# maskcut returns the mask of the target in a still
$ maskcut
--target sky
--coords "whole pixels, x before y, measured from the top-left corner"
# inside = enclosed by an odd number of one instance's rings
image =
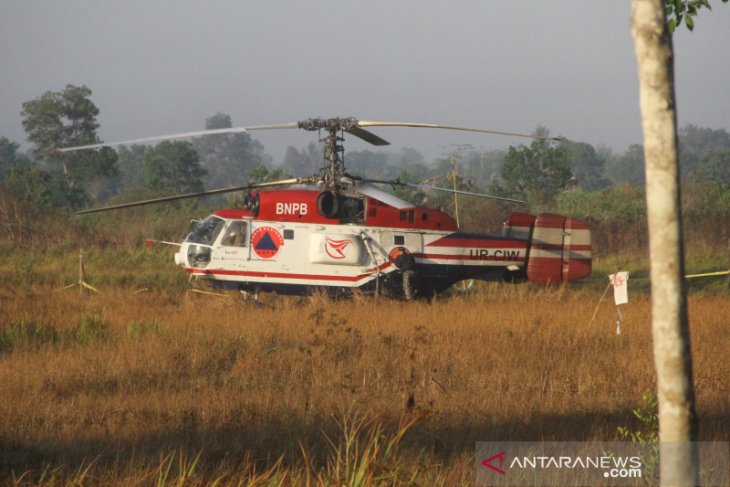
[[[641,143],[636,65],[629,25],[631,10],[630,0],[555,0],[550,2],[467,0],[438,1],[404,0],[333,1],[167,0],[114,2],[105,0],[11,0],[3,4],[0,17],[0,134],[28,148],[21,122],[22,103],[70,84],[88,86],[99,111],[99,136],[106,142],[203,129],[206,118],[220,111],[230,115],[235,126],[287,123],[314,117],[353,116],[361,120],[434,123],[530,133],[540,124],[553,134],[623,152],[630,144]],[[701,11],[693,33],[683,29],[674,36],[676,87],[679,123],[730,131],[730,5],[715,0],[713,11]],[[525,141],[509,137],[407,128],[380,128],[371,130],[392,143],[386,151],[410,147],[431,158],[446,154],[454,144],[472,144],[475,148],[502,149]],[[312,133],[291,130],[253,134],[279,163],[289,145],[301,148],[316,139]],[[354,137],[347,142],[347,150],[375,149]]]

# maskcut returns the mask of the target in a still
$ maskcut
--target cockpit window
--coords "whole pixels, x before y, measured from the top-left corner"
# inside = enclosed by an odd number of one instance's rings
[[[192,231],[189,235],[186,240],[190,242],[206,245],[212,245],[215,241],[224,225],[224,220],[218,217],[211,215],[205,219],[195,228]]]
[[[239,220],[235,220],[230,222],[221,241],[222,245],[226,246],[245,247],[247,243],[246,233],[247,234],[247,223]]]

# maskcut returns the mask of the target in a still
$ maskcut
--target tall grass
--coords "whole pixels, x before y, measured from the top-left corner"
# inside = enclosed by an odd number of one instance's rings
[[[0,329],[0,353],[11,352],[15,350],[36,350],[44,346],[53,345],[68,346],[73,344],[83,345],[107,339],[107,326],[103,316],[96,315],[80,316],[77,323],[69,329],[59,330],[52,323],[26,318],[12,319]]]
[[[167,290],[134,293],[123,287],[81,297],[76,291],[54,292],[54,287],[36,286],[30,294],[2,290],[0,338],[0,473],[9,484],[202,485],[350,485],[387,484],[452,485],[473,483],[474,442],[485,440],[620,440],[618,426],[636,428],[633,410],[642,405],[641,397],[654,389],[648,296],[638,294],[625,308],[622,335],[615,335],[614,307],[607,301],[599,306],[596,320],[588,326],[601,294],[588,287],[536,288],[530,286],[488,285],[471,294],[413,303],[359,297],[335,303],[322,296],[305,299],[265,296],[261,306],[232,295],[219,298]],[[705,294],[690,297],[696,392],[703,440],[726,439],[730,426],[730,364],[723,360],[730,332],[726,325],[727,295]]]

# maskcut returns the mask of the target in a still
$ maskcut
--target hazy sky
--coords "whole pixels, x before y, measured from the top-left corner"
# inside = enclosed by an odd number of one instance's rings
[[[554,134],[597,145],[607,145],[622,153],[631,143],[641,143],[635,59],[629,28],[630,0],[581,0],[527,1],[454,0],[447,2],[412,0],[324,1],[166,0],[113,2],[96,0],[5,1],[0,16],[0,134],[27,146],[21,124],[22,103],[50,90],[61,91],[66,84],[87,85],[99,110],[100,138],[111,141],[204,128],[205,118],[220,111],[230,114],[235,126],[291,122],[318,116],[354,116],[362,120],[424,122],[530,132],[541,124]],[[675,37],[677,91],[680,123],[730,130],[730,5],[715,1],[713,11],[701,11],[693,34],[683,29]],[[393,143],[391,150],[410,146],[430,157],[446,152],[449,144],[470,143],[477,147],[500,148],[522,142],[518,139],[427,130],[381,128],[372,130]],[[297,130],[254,135],[279,162],[287,145],[302,147],[315,137]],[[356,139],[346,148],[359,151],[370,147]]]

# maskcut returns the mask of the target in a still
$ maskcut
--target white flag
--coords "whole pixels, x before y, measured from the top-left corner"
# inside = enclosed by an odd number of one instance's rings
[[[619,305],[628,303],[628,289],[627,282],[629,277],[629,273],[623,271],[615,274],[611,274],[609,277],[610,281],[613,286],[614,290],[614,296],[615,304]]]

